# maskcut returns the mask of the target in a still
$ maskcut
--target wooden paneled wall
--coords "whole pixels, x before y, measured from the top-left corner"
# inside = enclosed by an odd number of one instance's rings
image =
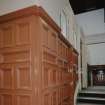
[[[73,105],[73,100],[76,84],[78,80],[78,76],[77,72],[78,68],[78,54],[77,52],[72,46],[61,34],[60,29],[56,24],[41,7],[34,6],[32,7],[27,8],[5,15],[0,17],[0,105]]]

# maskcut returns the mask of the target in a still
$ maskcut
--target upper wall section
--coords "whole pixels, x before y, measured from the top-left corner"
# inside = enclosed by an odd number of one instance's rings
[[[84,13],[77,15],[76,16],[77,21],[80,27],[83,28],[84,34],[87,36],[92,35],[101,34],[105,33],[105,29],[104,16],[104,9],[98,9],[100,10],[95,10],[90,12]]]
[[[99,43],[101,44],[96,44],[88,45],[88,49],[89,55],[88,63],[91,65],[105,65],[105,43]]]
[[[105,63],[105,34],[101,34],[97,35],[93,35],[86,37],[86,42],[88,50],[88,63],[91,65],[104,65]]]

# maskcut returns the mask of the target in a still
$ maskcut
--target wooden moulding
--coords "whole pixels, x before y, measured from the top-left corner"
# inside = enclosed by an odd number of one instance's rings
[[[70,42],[62,35],[62,32],[61,34],[60,32],[59,37],[62,41],[68,45],[68,47],[72,48],[72,52],[73,51],[78,55],[79,55],[78,51],[74,48]]]
[[[30,7],[29,7],[18,10],[7,14],[2,16],[0,16],[0,23],[6,22],[12,20],[19,18],[28,16],[33,15],[41,17],[42,19],[54,29],[58,32],[58,35],[60,39],[70,47],[72,47],[74,52],[77,54],[78,54],[77,50],[73,47],[69,41],[62,35],[61,30],[61,29],[54,21],[47,13],[43,8],[35,5]]]

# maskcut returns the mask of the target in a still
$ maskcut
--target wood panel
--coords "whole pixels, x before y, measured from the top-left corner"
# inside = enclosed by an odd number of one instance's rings
[[[1,79],[0,84],[0,88],[3,89],[13,89],[14,86],[13,85],[14,80],[13,75],[14,75],[13,72],[14,72],[12,66],[10,65],[3,65],[1,66],[0,67],[0,77],[1,77],[0,81]]]
[[[16,64],[15,66],[15,70],[16,84],[16,88],[19,89],[24,90],[28,90],[32,89],[32,78],[30,65],[28,63],[24,63],[22,64]]]
[[[15,31],[13,22],[10,22],[0,25],[0,48],[9,47],[13,47],[15,42],[14,41],[14,37],[15,37],[14,33]]]
[[[71,105],[73,104],[73,98],[71,98],[74,94],[75,79],[76,75],[74,78],[74,71],[77,69],[74,70],[73,66],[74,64],[77,65],[77,57],[76,53],[74,53],[73,52],[73,50],[69,50],[70,48],[59,38],[59,34],[58,36],[55,31],[51,29],[51,28],[48,24],[43,21],[42,22],[42,35],[43,39],[42,44],[43,45],[42,48],[43,55],[42,60],[43,65],[42,68],[42,77],[43,89],[42,90],[43,94],[43,101],[44,105],[58,105],[65,104],[69,105],[71,102]],[[74,55],[72,54],[75,54],[75,57]],[[51,34],[54,33],[56,34]]]
[[[30,53],[31,55],[29,46],[30,45],[31,29],[31,25],[30,16],[29,18],[19,19],[8,22],[7,22],[0,24],[0,92],[0,100],[1,104],[0,105],[15,105],[13,104],[22,105],[32,105],[32,102],[29,100],[32,100],[32,94],[29,94],[32,89],[32,75],[30,63],[31,56],[30,57]],[[21,95],[17,95],[20,93],[21,93]],[[16,100],[15,98],[16,96]],[[27,95],[24,95],[25,94]]]
[[[31,18],[26,19],[24,18],[22,19],[20,19],[14,23],[17,25],[15,25],[16,27],[16,45],[21,45],[30,44],[30,40],[31,34],[30,36],[31,32],[30,33],[31,29],[31,24],[30,20]]]
[[[17,95],[16,98],[16,105],[32,105],[32,99],[31,95],[27,95],[23,94],[25,95],[22,94],[21,95]]]
[[[74,48],[71,45],[61,34],[60,29],[41,7],[31,7],[11,14],[0,17],[5,19],[0,19],[0,105],[55,105],[73,105],[73,97],[75,90],[76,83],[77,79],[76,78],[77,76],[78,54]]]
[[[2,96],[2,104],[0,105],[13,105],[13,96],[12,95],[4,94]]]

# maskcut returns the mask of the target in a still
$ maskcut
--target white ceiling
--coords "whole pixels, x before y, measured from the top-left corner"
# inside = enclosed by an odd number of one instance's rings
[[[80,14],[76,15],[76,19],[78,24],[82,29],[85,35],[87,36],[101,34],[105,33],[105,29],[104,16],[104,9],[98,9],[100,10],[95,10],[93,11]]]

